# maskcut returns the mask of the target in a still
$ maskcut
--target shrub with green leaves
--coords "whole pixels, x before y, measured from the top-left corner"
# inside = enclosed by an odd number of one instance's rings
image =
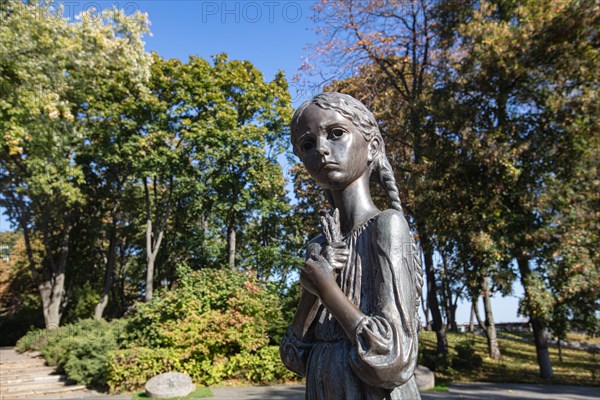
[[[111,392],[132,391],[141,387],[151,378],[163,372],[185,372],[181,362],[181,352],[173,349],[154,349],[136,347],[128,349],[114,351],[110,353],[110,362],[107,369],[107,383]]]
[[[236,355],[231,359],[227,367],[227,375],[238,379],[244,381],[256,383],[264,383],[276,381],[284,381],[297,379],[296,375],[287,369],[281,362],[279,352],[279,346],[266,346],[253,353],[242,352]]]
[[[107,374],[107,369],[110,363],[110,352],[119,349],[118,336],[123,332],[124,320],[115,320],[110,322],[87,319],[52,330],[43,329],[31,331],[17,342],[17,351],[40,350],[49,365],[58,367],[64,371],[70,380],[80,384],[90,385],[102,388],[106,386]]]
[[[481,367],[483,363],[482,357],[476,354],[474,347],[470,342],[466,341],[455,346],[456,356],[452,360],[452,365],[455,369],[464,370],[475,370]]]
[[[196,271],[181,267],[177,286],[171,290],[158,293],[151,303],[139,303],[126,326],[122,344],[128,349],[113,354],[112,363],[109,369],[109,385],[112,391],[133,390],[143,385],[147,378],[159,373],[171,371],[187,372],[198,384],[213,384],[227,378],[234,377],[253,382],[266,382],[292,378],[292,374],[286,372],[274,347],[270,347],[270,333],[284,327],[279,298],[253,276],[242,272],[208,269]]]

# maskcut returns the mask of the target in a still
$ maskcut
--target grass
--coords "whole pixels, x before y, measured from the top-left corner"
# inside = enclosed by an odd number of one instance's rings
[[[593,338],[588,335],[581,333],[569,332],[567,335],[567,341],[571,341],[583,343],[594,344],[600,344],[600,336],[598,337],[593,337]]]
[[[425,391],[428,392],[448,392],[449,390],[448,384],[446,382],[442,382],[438,383],[436,382],[435,386],[432,388]]]
[[[199,388],[192,392],[188,395],[183,397],[174,397],[168,399],[170,400],[182,400],[186,399],[205,398],[212,396],[212,391],[208,388]],[[146,392],[140,392],[132,394],[132,400],[145,399],[151,398],[144,393]]]
[[[449,352],[451,356],[455,355],[455,346],[460,343],[471,342],[476,354],[482,357],[483,361],[481,368],[472,371],[456,370],[450,367],[444,371],[435,371],[436,381],[445,382],[484,382],[539,383],[582,385],[600,385],[600,355],[591,353],[584,350],[562,349],[563,361],[559,361],[557,346],[550,346],[550,355],[554,376],[551,382],[544,381],[539,376],[539,368],[534,344],[523,340],[531,338],[531,334],[503,333],[498,340],[502,356],[501,360],[492,360],[487,354],[487,344],[485,336],[473,334],[448,333]],[[435,333],[423,331],[420,335],[420,342],[423,349],[435,349],[436,343]]]

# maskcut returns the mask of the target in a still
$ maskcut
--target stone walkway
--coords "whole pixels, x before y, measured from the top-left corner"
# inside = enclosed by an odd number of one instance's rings
[[[430,392],[422,393],[422,400],[435,400],[439,399],[450,400],[514,400],[518,399],[523,400],[596,400],[600,399],[600,387],[589,387],[554,385],[514,384],[471,383],[451,384],[448,392]],[[304,385],[282,385],[281,386],[212,388],[214,396],[210,399],[218,400],[304,400]]]
[[[423,395],[423,400],[436,399],[447,399],[478,400],[482,399],[489,400],[512,400],[516,399],[527,400],[600,400],[600,387],[556,385],[517,384],[473,383],[449,384],[449,392],[445,393],[427,393]]]
[[[121,400],[130,399],[132,395],[108,395],[89,390],[82,386],[67,385],[63,376],[56,374],[55,369],[47,366],[41,357],[15,353],[14,348],[0,348],[0,399],[30,399],[51,400],[56,399]],[[448,392],[428,392],[422,394],[422,400],[481,400],[543,400],[600,400],[600,387],[566,386],[558,385],[510,384],[478,383],[450,384]],[[212,388],[213,400],[304,400],[304,385],[279,385],[271,386],[235,387]]]

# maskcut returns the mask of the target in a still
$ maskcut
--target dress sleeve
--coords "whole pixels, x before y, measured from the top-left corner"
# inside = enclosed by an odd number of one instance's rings
[[[312,347],[310,343],[297,338],[292,329],[289,326],[283,337],[280,347],[280,357],[286,368],[302,377],[306,376],[306,360],[311,347]]]
[[[374,307],[372,314],[365,316],[358,326],[355,335],[355,345],[351,353],[350,364],[355,374],[363,381],[369,385],[391,389],[405,383],[413,376],[418,354],[418,321],[417,310],[422,281],[422,273],[419,260],[416,256],[414,242],[406,221],[402,213],[394,210],[387,210],[378,217],[372,240],[372,247],[376,254],[373,259],[375,263],[371,268],[376,268],[372,295]]]

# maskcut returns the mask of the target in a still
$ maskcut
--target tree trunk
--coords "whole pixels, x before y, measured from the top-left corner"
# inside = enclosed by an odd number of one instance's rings
[[[116,233],[117,229],[116,226],[117,222],[115,217],[113,216],[110,234],[108,252],[106,260],[106,265],[103,291],[100,300],[95,308],[94,314],[94,318],[98,320],[102,319],[105,308],[108,303],[109,294],[111,289],[116,259],[116,254],[117,240]]]
[[[548,341],[545,330],[546,330],[544,321],[534,316],[531,310],[526,310],[529,314],[535,342],[537,359],[540,369],[540,377],[543,379],[553,379],[553,374],[552,367],[548,347]],[[525,292],[525,298],[529,297],[527,282],[527,278],[530,276],[531,272],[528,259],[524,257],[517,257],[517,260],[521,277],[521,282]]]
[[[65,270],[68,257],[71,226],[70,222],[67,220],[61,234],[62,235],[60,248],[58,250],[59,257],[58,262],[53,258],[54,254],[49,245],[45,246],[46,252],[44,266],[46,269],[46,278],[38,287],[42,301],[42,307],[46,329],[55,329],[59,327],[65,300]],[[48,241],[48,236],[46,233],[44,239]]]
[[[457,332],[458,332],[458,325],[456,321],[456,316],[457,304],[452,304],[451,302],[450,306],[449,315],[449,327],[450,331]]]
[[[479,295],[477,295],[473,302],[472,310],[475,316],[479,329],[481,329],[487,336],[487,331],[483,322],[482,322],[478,307],[478,305]]]
[[[425,316],[425,325],[424,329],[427,331],[431,331],[431,326],[429,308],[428,301],[424,298],[423,291],[421,294],[421,304],[422,310]]]
[[[153,292],[154,268],[154,262],[155,260],[152,243],[153,239],[152,217],[151,212],[151,206],[149,193],[147,180],[144,178],[144,185],[146,208],[146,247],[147,267],[147,271],[145,293],[145,302],[149,302],[152,300]]]
[[[497,339],[497,335],[491,306],[489,289],[489,285],[488,278],[484,277],[482,284],[482,293],[484,302],[485,324],[486,337],[487,339],[489,356],[494,360],[498,360],[501,358],[501,354],[498,343]]]
[[[540,369],[540,377],[543,379],[553,379],[553,372],[549,353],[549,349],[545,323],[541,320],[536,318],[531,318],[530,320],[533,330],[537,359]]]
[[[64,297],[64,273],[59,273],[44,281],[38,286],[42,302],[42,307],[45,325],[46,329],[55,329],[59,327],[62,314],[62,304]]]
[[[151,235],[151,224],[147,229],[147,236],[150,236],[150,239],[146,241],[149,242],[146,249],[147,257],[147,270],[146,281],[145,302],[151,302],[153,295],[154,271],[155,259],[155,255],[152,249],[151,240],[152,242]]]
[[[563,363],[562,350],[562,342],[560,338],[560,336],[557,340],[558,352],[559,358],[559,362]]]
[[[469,325],[469,331],[470,333],[474,333],[474,328],[475,312],[476,302],[474,301],[472,301],[471,306],[470,318]]]
[[[441,285],[440,289],[441,303],[445,317],[445,324],[447,328],[450,327],[451,321],[451,295],[450,291],[447,270],[447,263],[445,255],[442,249],[439,251],[442,261],[442,267],[443,271],[441,275],[440,283]]]
[[[236,233],[235,229],[232,224],[228,230],[228,251],[229,255],[228,262],[229,267],[231,270],[235,270],[236,247]]]
[[[162,222],[156,233],[152,221],[151,205],[147,181],[148,180],[144,179],[144,184],[146,207],[146,218],[147,222],[146,227],[146,244],[147,266],[145,302],[151,302],[153,295],[154,278],[155,262],[163,237],[167,219],[168,219],[168,207]],[[157,205],[157,209],[156,213],[158,216],[158,201],[156,193],[155,195],[155,201]],[[170,200],[167,205],[167,208],[170,204]]]
[[[433,255],[429,240],[425,233],[425,230],[421,227],[419,234],[424,255],[425,269],[427,280],[427,297],[432,319],[432,328],[436,333],[437,344],[436,349],[437,354],[448,354],[448,346],[445,326],[442,320],[442,316],[440,310],[437,293],[437,288],[433,263]]]

